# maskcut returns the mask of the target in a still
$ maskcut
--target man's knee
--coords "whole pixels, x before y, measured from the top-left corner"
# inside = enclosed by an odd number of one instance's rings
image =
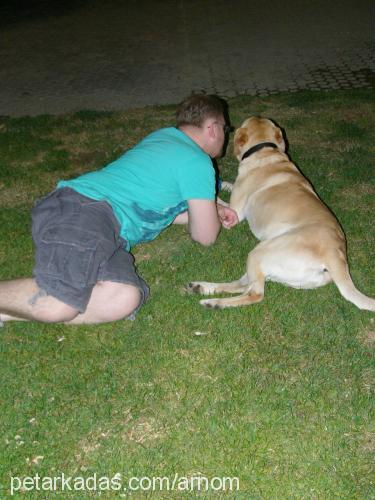
[[[141,302],[141,293],[139,289],[134,286],[127,286],[128,288],[124,302],[127,305],[123,307],[126,309],[126,316],[132,313],[140,306]]]
[[[133,313],[139,306],[141,302],[141,292],[137,287],[130,285],[123,284],[120,289],[116,295],[116,299],[113,303],[112,315],[119,319],[125,318]]]
[[[102,282],[98,285],[105,288],[105,294],[108,298],[107,302],[102,310],[102,315],[105,315],[104,321],[116,321],[128,317],[138,308],[141,303],[142,297],[140,290],[135,286],[121,283],[107,282]]]

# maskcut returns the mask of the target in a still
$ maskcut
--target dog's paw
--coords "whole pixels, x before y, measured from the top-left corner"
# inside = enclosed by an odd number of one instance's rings
[[[221,186],[221,190],[223,191],[232,192],[233,186],[233,184],[229,182],[225,181],[222,181]]]
[[[221,309],[220,300],[218,299],[208,299],[204,300],[200,300],[200,304],[206,308],[209,309]]]
[[[188,293],[193,294],[199,294],[203,293],[203,291],[200,282],[189,282],[185,287],[185,289]]]
[[[201,281],[197,282],[190,282],[186,287],[186,288],[189,293],[193,293],[207,295],[211,295],[215,293],[216,293],[217,283],[213,283]]]

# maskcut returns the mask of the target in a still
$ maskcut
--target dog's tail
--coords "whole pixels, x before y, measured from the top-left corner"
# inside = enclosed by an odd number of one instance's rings
[[[343,252],[339,251],[339,256],[336,252],[332,258],[328,258],[326,267],[334,283],[335,283],[343,297],[354,304],[359,308],[364,310],[375,311],[375,299],[367,296],[360,292],[355,286],[350,275],[349,269],[346,256]]]

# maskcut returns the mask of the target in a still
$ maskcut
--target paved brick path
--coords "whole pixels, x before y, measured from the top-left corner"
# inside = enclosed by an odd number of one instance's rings
[[[0,114],[16,116],[27,114],[58,113],[83,109],[114,110],[146,105],[177,102],[192,91],[204,90],[229,97],[240,94],[263,95],[283,91],[374,86],[375,50],[375,3],[369,0],[272,0],[265,2],[245,0],[73,0],[62,2],[47,0],[8,0],[0,9]]]

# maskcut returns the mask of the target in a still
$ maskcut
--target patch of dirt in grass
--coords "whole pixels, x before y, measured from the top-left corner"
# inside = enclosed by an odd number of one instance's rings
[[[365,195],[374,195],[375,193],[375,186],[371,185],[367,183],[359,183],[361,184],[356,184],[356,185],[349,188],[343,188],[340,192],[343,198],[360,198]]]
[[[365,432],[364,436],[363,437],[363,444],[362,446],[364,451],[371,453],[374,453],[375,451],[375,433],[373,432]]]
[[[110,437],[112,432],[100,428],[96,429],[89,433],[89,435],[82,439],[78,444],[77,448],[78,452],[75,454],[75,458],[78,463],[82,464],[87,456],[92,453],[99,449],[102,445],[103,441]]]
[[[361,333],[359,337],[359,341],[364,345],[369,348],[371,348],[375,347],[375,329],[371,329],[370,330],[366,330],[366,331]]]
[[[128,440],[133,441],[139,444],[142,444],[146,442],[155,440],[163,436],[163,432],[157,422],[155,418],[142,416],[136,420],[132,420],[130,427],[122,434],[122,438],[126,441]]]
[[[362,374],[362,385],[365,392],[370,395],[374,393],[375,391],[375,370],[370,368],[365,370],[364,370]]]
[[[71,177],[77,177],[81,175],[98,169],[105,166],[110,161],[103,158],[102,152],[96,151],[83,151],[79,152],[76,152],[70,155],[69,163],[70,162],[69,172],[65,173],[64,171],[64,178]]]
[[[158,423],[155,418],[151,417],[141,416],[135,419],[129,410],[127,410],[119,417],[117,417],[109,423],[108,427],[104,428],[100,427],[92,430],[89,434],[80,441],[77,446],[77,451],[74,456],[79,469],[85,471],[85,466],[90,456],[98,451],[105,443],[108,440],[120,437],[125,441],[131,441],[141,445],[159,438],[163,437],[164,431]]]
[[[14,160],[10,161],[10,166],[15,169],[19,168],[21,167],[25,169],[29,168],[31,169],[37,164],[43,163],[48,155],[49,151],[42,151],[37,154],[32,160],[22,160],[24,161]]]
[[[54,189],[56,182],[49,173],[45,175],[39,175],[39,179],[38,186],[34,183],[31,187],[28,181],[18,182],[16,186],[6,187],[0,183],[0,208],[14,208],[24,206],[31,208],[37,199],[43,196]]]
[[[338,204],[344,208],[352,207],[357,211],[359,210],[363,212],[373,212],[374,207],[374,203],[369,203],[369,197],[375,195],[375,187],[368,183],[360,183],[349,187],[342,188],[337,194]]]
[[[373,114],[372,105],[369,103],[356,103],[356,106],[351,107],[347,106],[340,107],[340,121],[363,123],[363,118],[367,116],[372,119]]]

